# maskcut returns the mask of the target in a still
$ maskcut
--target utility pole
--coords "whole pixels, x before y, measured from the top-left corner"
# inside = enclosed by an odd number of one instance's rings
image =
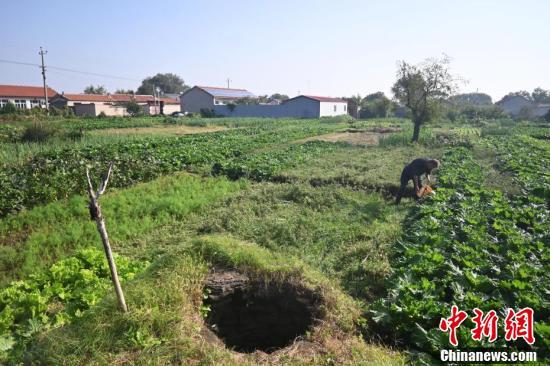
[[[229,90],[230,86],[230,81],[232,81],[228,78],[226,79],[227,83],[227,87]]]
[[[46,79],[46,68],[44,64],[44,55],[47,54],[47,50],[43,50],[43,49],[41,46],[39,54],[41,57],[41,65],[43,80],[44,95],[45,99],[46,112],[49,113],[49,107],[47,90]]]
[[[153,89],[152,87],[153,92],[154,104],[154,114],[156,115],[158,113],[157,108],[157,100],[155,92],[156,94],[156,87],[153,83]]]

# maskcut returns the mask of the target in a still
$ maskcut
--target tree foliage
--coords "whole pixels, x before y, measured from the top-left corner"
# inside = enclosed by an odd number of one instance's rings
[[[128,113],[133,116],[137,116],[141,114],[142,114],[143,111],[140,105],[134,101],[131,101],[127,103],[126,108]]]
[[[84,93],[89,94],[97,94],[104,95],[108,93],[104,85],[100,85],[96,86],[92,85],[88,85],[84,90]]]
[[[434,58],[428,59],[417,65],[412,65],[404,61],[399,62],[397,76],[397,80],[393,86],[392,91],[396,99],[410,110],[414,127],[412,141],[418,141],[421,125],[433,119],[440,109],[440,105],[442,101],[450,96],[456,90],[456,84],[455,77],[450,73],[449,68],[450,60],[446,55],[440,59]]]
[[[234,104],[239,105],[245,105],[258,104],[262,101],[263,102],[267,102],[267,98],[265,96],[261,96],[258,98],[245,97],[237,99],[234,102]]]
[[[388,98],[387,98],[383,92],[377,92],[368,95],[360,101],[360,118],[385,118],[389,116],[392,112],[394,108],[394,103]]]
[[[278,93],[274,93],[268,98],[271,100],[276,100],[281,102],[289,99],[288,95]]]
[[[517,96],[522,97],[528,101],[532,103],[539,104],[550,104],[550,90],[546,90],[539,87],[537,87],[530,93],[527,91],[523,90],[509,93],[498,102],[500,103],[506,98]]]
[[[121,88],[117,89],[116,88],[115,94],[133,94],[135,93],[134,90],[130,89],[126,89]]]
[[[533,100],[532,96],[531,95],[528,91],[522,90],[521,91],[511,92],[506,95],[503,99],[507,97],[519,96],[524,98],[527,100],[532,102]]]
[[[474,93],[470,93],[458,94],[451,97],[450,101],[456,104],[463,105],[470,105],[485,106],[492,105],[492,99],[490,95],[483,93],[476,92]]]
[[[136,90],[137,94],[141,94],[152,95],[155,88],[159,88],[162,93],[181,93],[189,88],[181,77],[175,74],[171,73],[159,73],[154,76],[145,78],[142,82],[141,86]]]
[[[533,90],[533,91],[531,95],[532,100],[536,103],[550,103],[550,90],[546,90],[539,87],[538,87]]]

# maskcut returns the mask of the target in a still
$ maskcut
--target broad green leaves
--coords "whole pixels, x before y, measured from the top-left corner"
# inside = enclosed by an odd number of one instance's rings
[[[550,278],[547,272],[550,255],[547,245],[550,232],[547,207],[538,200],[531,200],[529,196],[509,198],[499,191],[488,190],[482,186],[483,173],[470,152],[463,148],[453,148],[443,156],[443,166],[437,178],[441,186],[434,197],[419,205],[407,222],[407,233],[394,254],[393,264],[394,272],[390,279],[389,296],[372,307],[372,319],[382,329],[394,329],[393,335],[423,352],[434,353],[441,349],[450,347],[437,329],[438,320],[448,313],[451,305],[458,305],[462,310],[469,311],[476,307],[486,311],[495,310],[501,314],[507,308],[532,307],[535,312],[537,347],[540,351],[547,349],[549,308],[548,297]],[[483,345],[470,339],[468,332],[460,331],[459,338],[460,347],[478,347]],[[506,346],[502,332],[495,345]],[[526,347],[520,341],[509,346]],[[468,330],[472,325],[468,319],[465,324]],[[532,160],[544,161],[543,156]]]
[[[82,315],[84,311],[99,302],[107,290],[111,288],[110,273],[103,251],[90,248],[80,250],[75,256],[60,261],[53,265],[45,272],[33,275],[24,281],[16,281],[0,291],[0,361],[10,353],[17,353],[23,351],[26,343],[33,335],[43,330],[63,325]],[[148,262],[131,261],[123,257],[116,257],[118,270],[121,280],[129,280],[148,266]]]

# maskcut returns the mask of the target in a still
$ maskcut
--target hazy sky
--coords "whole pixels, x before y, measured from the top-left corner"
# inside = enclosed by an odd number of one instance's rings
[[[460,90],[488,92],[496,101],[509,91],[542,87],[550,90],[550,0],[452,1],[437,0],[323,1],[280,0],[274,1],[187,1],[183,0],[171,1],[29,1],[2,1],[0,8],[0,59],[39,63],[38,49],[41,45],[47,49],[46,65],[130,78],[136,81],[107,78],[49,70],[48,84],[59,91],[80,92],[89,84],[104,84],[111,93],[117,88],[137,88],[143,78],[159,72],[177,73],[190,85],[225,86],[229,76],[232,87],[246,88],[257,94],[285,93],[292,96],[298,93],[333,96],[363,95],[380,90],[388,94],[395,77],[397,60],[415,62],[445,53],[452,57],[451,70],[470,82]],[[41,85],[41,75],[37,67],[13,65],[0,62],[0,84]]]

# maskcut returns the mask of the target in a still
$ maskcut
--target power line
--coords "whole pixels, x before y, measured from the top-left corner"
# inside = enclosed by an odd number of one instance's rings
[[[48,65],[47,67],[50,69],[81,74],[101,77],[115,79],[134,81],[141,81],[141,80],[114,75],[97,73],[78,70],[71,69]],[[20,65],[41,67],[41,65],[39,64],[30,63],[10,60],[0,59],[0,63],[6,63]]]

